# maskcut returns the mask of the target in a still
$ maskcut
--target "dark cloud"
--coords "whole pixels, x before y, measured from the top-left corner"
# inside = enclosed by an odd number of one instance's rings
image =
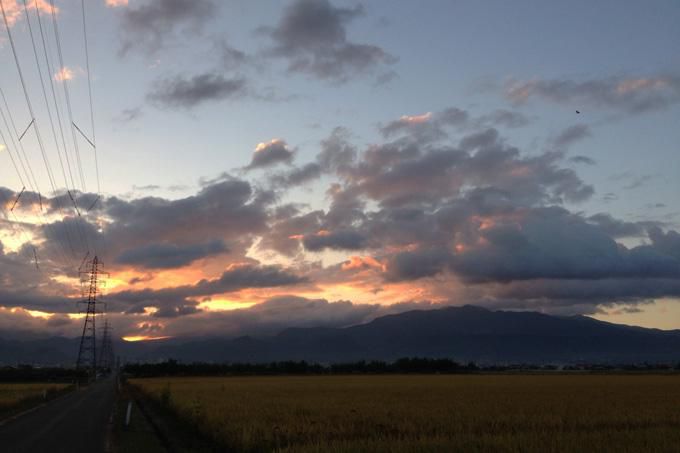
[[[576,142],[584,139],[591,136],[592,134],[589,126],[582,124],[577,124],[579,125],[574,125],[567,128],[561,132],[555,137],[553,141],[554,145],[560,148],[566,148]]]
[[[598,213],[587,218],[588,222],[596,225],[613,238],[632,237],[640,237],[645,236],[648,228],[654,226],[652,222],[628,222],[617,219],[606,213]]]
[[[353,231],[338,231],[328,232],[324,231],[319,233],[304,236],[303,241],[305,249],[312,251],[320,251],[324,249],[343,250],[359,250],[366,247],[366,238],[362,236],[359,232]]]
[[[203,103],[243,97],[247,92],[247,81],[242,77],[228,78],[222,74],[209,72],[187,77],[177,76],[160,80],[156,82],[153,88],[147,95],[147,99],[153,104],[163,108],[182,108],[189,109]]]
[[[419,309],[434,309],[444,306],[426,301],[418,302],[404,302],[386,306],[378,304],[358,304],[343,300],[331,302],[325,299],[313,299],[290,295],[285,295],[272,298],[246,309],[231,310],[227,312],[219,312],[201,313],[181,319],[181,323],[172,324],[163,330],[163,334],[192,336],[199,332],[209,335],[231,336],[254,335],[271,335],[276,334],[287,328],[316,327],[344,327],[368,322],[381,316]]]
[[[114,257],[123,251],[140,249],[146,252],[163,252],[155,245],[162,244],[175,244],[179,247],[175,251],[164,250],[186,258],[200,252],[190,245],[204,244],[208,237],[229,244],[230,253],[227,259],[239,260],[255,239],[266,230],[272,198],[270,193],[253,188],[249,182],[226,175],[219,179],[208,183],[195,195],[173,200],[157,197],[144,197],[126,201],[116,197],[104,198],[101,203],[103,216],[106,221],[101,233],[92,228],[88,233],[95,237],[107,256]],[[56,231],[61,237],[68,231],[55,221]],[[211,247],[201,249],[207,253]],[[112,260],[111,265],[117,264]]]
[[[674,257],[680,260],[680,233],[674,230],[670,230],[664,233],[659,226],[650,226],[648,232],[650,240],[651,239],[653,248],[662,253],[664,253]]]
[[[662,250],[647,246],[640,246],[629,249],[617,243],[600,227],[586,222],[580,217],[560,208],[536,208],[510,221],[497,221],[488,226],[478,228],[476,232],[461,242],[461,251],[455,255],[452,268],[457,275],[476,281],[506,281],[532,279],[581,279],[634,278],[680,278],[680,261]]]
[[[529,120],[526,116],[519,112],[503,109],[499,109],[475,118],[467,111],[453,106],[442,111],[434,113],[428,112],[423,114],[410,116],[406,115],[380,126],[380,131],[385,138],[389,138],[397,136],[407,136],[421,144],[438,141],[449,137],[451,131],[461,131],[467,129],[473,129],[495,130],[494,127],[501,127],[518,128],[528,124]]]
[[[251,57],[244,52],[229,45],[226,41],[222,40],[217,43],[217,51],[220,58],[221,67],[226,71],[233,71],[239,69],[245,65],[251,63]]]
[[[470,116],[466,111],[453,107],[446,110],[434,114],[430,112],[421,115],[405,116],[381,126],[380,130],[384,137],[388,138],[397,135],[406,133],[410,135],[420,142],[427,142],[439,140],[448,136],[446,129],[449,127],[462,127],[468,123]]]
[[[339,127],[334,129],[329,137],[321,141],[321,150],[317,156],[315,162],[311,162],[306,164],[301,167],[293,168],[287,172],[275,175],[272,178],[273,185],[281,187],[288,188],[303,184],[319,178],[324,174],[346,171],[354,161],[357,155],[357,149],[348,141],[350,134],[346,129]]]
[[[623,188],[627,190],[631,190],[639,188],[645,185],[654,179],[654,175],[642,175],[640,176],[632,177],[629,183],[625,184]]]
[[[137,107],[133,108],[127,109],[122,110],[120,114],[114,119],[121,123],[126,123],[131,122],[138,119],[142,117],[144,113],[141,107]]]
[[[152,185],[147,185],[141,186],[133,185],[133,190],[138,191],[155,191],[161,189],[161,186],[157,185],[154,185],[150,184]]]
[[[181,245],[168,243],[152,244],[146,245],[138,248],[127,250],[122,253],[115,258],[115,262],[119,264],[138,266],[144,268],[166,269],[182,267],[200,259],[218,255],[229,251],[222,240],[214,240],[208,242],[195,244]]]
[[[322,166],[315,162],[312,162],[298,168],[293,168],[287,173],[276,175],[271,179],[276,186],[288,188],[304,184],[314,180],[320,178],[323,172]]]
[[[575,163],[590,165],[596,165],[597,162],[593,159],[587,156],[580,155],[569,157],[569,161]]]
[[[441,272],[451,263],[452,255],[444,248],[437,248],[397,253],[392,259],[388,265],[388,272],[386,278],[391,281],[415,280],[426,277],[431,277]]]
[[[588,199],[593,194],[593,188],[583,183],[573,170],[562,168],[558,165],[564,156],[560,153],[547,153],[534,157],[522,157],[518,149],[504,144],[499,138],[498,132],[492,128],[463,137],[457,149],[445,146],[422,148],[413,143],[395,142],[372,147],[363,154],[361,161],[343,174],[355,190],[384,204],[401,204],[415,202],[434,202],[459,195],[464,187],[493,187],[519,203],[530,205],[543,201],[557,203],[565,201],[576,202]]]
[[[251,169],[270,167],[280,163],[289,163],[293,160],[294,154],[294,150],[291,150],[288,145],[284,140],[274,139],[269,142],[258,144],[253,154],[251,162],[246,168]]]
[[[270,52],[272,56],[285,58],[288,62],[288,71],[305,73],[321,79],[343,82],[358,74],[365,73],[395,62],[395,58],[378,46],[351,42],[347,38],[346,24],[363,14],[363,8],[359,6],[352,8],[335,7],[327,0],[296,0],[285,8],[283,15],[276,27],[261,30],[273,40],[274,45]]]
[[[498,127],[519,128],[527,125],[531,122],[525,115],[519,112],[503,109],[498,109],[488,114],[483,115],[477,120],[478,124],[483,127]]]
[[[150,0],[138,6],[132,6],[122,9],[121,16],[121,45],[120,52],[122,56],[132,50],[137,50],[147,53],[155,53],[166,45],[168,40],[177,40],[183,31],[187,36],[200,33],[206,23],[213,19],[218,8],[217,3],[211,0]]]
[[[108,298],[115,307],[125,306],[125,311],[132,313],[141,313],[145,307],[154,307],[158,309],[154,316],[161,317],[173,317],[192,314],[199,311],[198,303],[195,298],[202,296],[209,296],[253,288],[267,288],[282,287],[305,283],[307,279],[276,266],[237,265],[227,270],[218,278],[210,280],[204,279],[193,285],[187,285],[156,290],[147,289],[143,290],[128,290],[110,294]]]
[[[636,78],[616,77],[578,81],[562,79],[550,80],[511,81],[506,84],[505,94],[508,99],[517,103],[527,102],[532,96],[559,103],[568,103],[575,106],[587,105],[632,114],[639,114],[663,109],[680,102],[680,77],[676,75],[660,75]]]

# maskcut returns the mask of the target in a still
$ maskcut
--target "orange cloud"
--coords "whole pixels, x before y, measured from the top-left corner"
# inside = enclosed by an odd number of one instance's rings
[[[258,143],[255,149],[255,152],[260,152],[265,150],[274,145],[278,145],[287,146],[286,142],[281,139],[275,138],[268,142],[262,142]]]
[[[129,336],[123,336],[122,339],[127,342],[151,341],[154,341],[168,339],[173,337],[170,336],[160,336],[152,337],[154,336],[136,335],[131,335]]]
[[[106,0],[106,6],[113,8],[127,6],[128,4],[128,0]]]
[[[57,81],[63,81],[72,80],[75,76],[75,71],[68,67],[63,67],[54,75],[54,79]]]
[[[664,88],[667,84],[666,80],[660,79],[651,79],[641,78],[639,79],[630,79],[622,81],[617,85],[616,89],[617,93],[621,94],[625,94],[633,92],[638,91],[649,89],[655,89]]]
[[[385,272],[386,268],[385,265],[381,263],[376,259],[372,257],[368,256],[351,256],[349,260],[344,262],[342,265],[342,269],[346,271],[350,270],[371,268],[378,269]]]
[[[9,26],[12,27],[17,23],[24,11],[24,7],[21,0],[1,0],[3,5]],[[41,13],[48,14],[52,14],[52,8],[47,0],[29,0],[26,6],[30,9],[38,9]],[[54,12],[59,14],[59,8],[55,7]]]
[[[421,115],[415,115],[411,116],[405,115],[400,117],[400,122],[404,123],[415,124],[421,124],[426,122],[430,120],[432,116],[432,112],[428,112]]]

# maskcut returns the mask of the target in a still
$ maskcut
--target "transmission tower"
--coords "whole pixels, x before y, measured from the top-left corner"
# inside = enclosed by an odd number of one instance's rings
[[[84,285],[83,290],[87,289],[87,296],[82,299],[81,304],[86,305],[85,311],[85,317],[76,366],[77,369],[87,370],[90,374],[92,379],[96,377],[97,359],[96,334],[96,315],[101,312],[98,306],[102,302],[98,301],[102,284],[100,276],[107,274],[100,269],[102,263],[99,262],[97,255],[92,260],[87,262],[86,271],[81,271],[81,281]]]
[[[112,370],[114,363],[114,357],[112,343],[111,331],[111,327],[107,319],[106,321],[105,319],[104,324],[101,347],[99,354],[99,369],[103,372],[108,372]]]

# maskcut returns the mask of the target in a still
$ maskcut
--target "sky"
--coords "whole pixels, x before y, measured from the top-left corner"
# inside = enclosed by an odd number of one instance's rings
[[[0,335],[4,337],[77,336],[82,328],[82,273],[96,254],[105,272],[101,299],[117,336],[132,340],[174,337],[269,335],[287,327],[352,325],[400,311],[472,304],[500,310],[532,310],[557,315],[588,315],[605,321],[665,329],[680,329],[680,77],[680,6],[677,2],[407,1],[375,2],[335,1],[99,0],[71,0],[4,0],[0,37],[0,89]]]

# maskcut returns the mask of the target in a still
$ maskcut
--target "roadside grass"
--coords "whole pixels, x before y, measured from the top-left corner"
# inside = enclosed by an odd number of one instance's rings
[[[632,452],[636,451],[665,452],[677,451],[680,440],[680,375],[459,375],[353,376],[163,378],[135,379],[129,382],[156,405],[164,408],[222,448],[238,451],[342,452],[489,451],[516,452]]]
[[[113,451],[123,453],[161,453],[167,451],[158,437],[153,427],[142,413],[135,402],[130,390],[127,386],[122,386],[117,398],[114,415],[113,440]],[[130,421],[127,426],[125,422],[129,402],[133,403],[130,414]]]
[[[8,417],[34,406],[50,400],[73,389],[73,385],[68,384],[48,383],[0,383],[0,420]]]

